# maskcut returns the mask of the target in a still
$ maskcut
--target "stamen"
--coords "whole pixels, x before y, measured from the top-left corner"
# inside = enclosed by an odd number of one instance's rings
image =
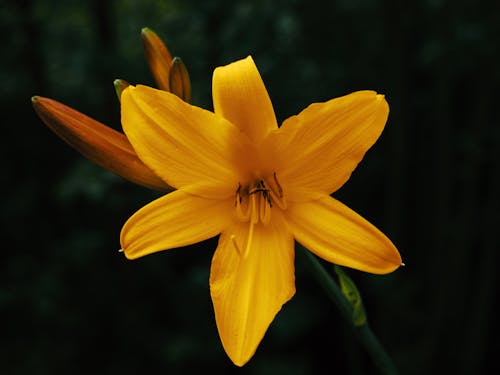
[[[246,211],[246,212],[243,211],[242,204],[242,198],[240,194],[241,189],[241,185],[239,183],[236,193],[236,197],[235,201],[236,211],[237,218],[241,221],[245,222],[249,220],[250,219],[251,209],[250,204],[248,204]]]
[[[230,236],[230,239],[237,252],[240,256],[242,255],[241,251],[236,241],[236,237],[234,234]]]
[[[251,220],[250,222],[248,234],[246,245],[243,255],[243,258],[246,258],[248,254],[251,247],[252,242],[253,238],[254,228],[254,224]]]
[[[241,185],[242,184],[238,183],[238,187],[236,191],[235,200],[235,208],[237,205],[239,200],[240,205],[242,200],[240,192],[241,190]]]
[[[276,203],[280,209],[284,210],[287,208],[287,204],[286,200],[284,196],[277,196],[275,192],[271,189],[270,191],[269,189],[269,193],[274,203],[275,201]]]
[[[264,180],[261,180],[261,184],[263,188],[263,196],[268,203],[271,208],[272,206],[272,202],[271,198],[269,194],[270,189],[269,188],[268,189]]]
[[[275,183],[278,188],[278,193],[280,198],[283,198],[283,190],[277,178],[277,175],[275,171],[273,174],[273,178]]]
[[[271,202],[269,198],[266,193],[266,195],[261,195],[260,200],[259,215],[260,219],[263,224],[267,224],[270,222],[271,214]]]
[[[240,257],[246,258],[249,253],[252,243],[253,239],[254,227],[254,223],[250,221],[247,240],[246,241],[244,252],[242,252],[236,240],[236,236],[234,234],[230,236],[230,239],[237,252]]]
[[[249,204],[250,208],[250,220],[252,224],[257,224],[259,220],[259,211],[257,205],[257,197],[259,196],[254,195],[250,195],[250,200]]]
[[[276,202],[276,203],[280,209],[284,210],[287,208],[287,204],[286,199],[284,195],[283,190],[278,180],[276,172],[273,173],[273,178],[277,192],[276,192],[274,188],[268,189],[269,194],[274,202]]]

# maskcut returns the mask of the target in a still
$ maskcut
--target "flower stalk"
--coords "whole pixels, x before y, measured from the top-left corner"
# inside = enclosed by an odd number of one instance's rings
[[[381,374],[388,375],[397,375],[399,373],[392,360],[378,339],[369,326],[366,318],[363,325],[356,324],[356,320],[354,317],[354,307],[348,300],[337,283],[325,269],[316,256],[299,244],[296,244],[297,247],[306,259],[312,274],[316,278],[318,282],[326,292],[329,297],[337,307],[344,319],[349,322],[355,333],[359,341],[364,347],[375,365],[379,370]]]

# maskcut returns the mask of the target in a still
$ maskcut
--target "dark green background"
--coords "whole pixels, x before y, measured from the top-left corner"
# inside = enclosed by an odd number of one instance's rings
[[[112,84],[116,77],[135,83],[154,84],[141,52],[140,29],[148,25],[164,39],[174,55],[182,56],[191,73],[195,104],[211,109],[211,70],[252,53],[267,86],[280,122],[310,104],[361,89],[373,89],[385,94],[391,108],[389,122],[379,142],[368,153],[348,183],[334,195],[378,226],[397,244],[407,266],[385,277],[348,270],[364,296],[370,323],[403,374],[478,374],[499,367],[497,356],[498,319],[494,306],[498,293],[500,177],[499,164],[500,3],[496,0],[484,1],[431,0],[423,1],[370,0],[314,1],[269,1],[119,0],[111,1],[1,0],[0,11],[1,178],[2,182],[0,289],[0,374],[177,374],[209,372],[252,374],[377,374],[370,360],[298,254],[296,264],[297,294],[277,316],[251,362],[238,370],[224,354],[216,329],[208,288],[209,265],[217,240],[157,254],[131,262],[118,253],[120,227],[132,213],[158,195],[93,166],[52,134],[33,113],[29,97],[36,94],[58,100],[119,129],[119,107]]]

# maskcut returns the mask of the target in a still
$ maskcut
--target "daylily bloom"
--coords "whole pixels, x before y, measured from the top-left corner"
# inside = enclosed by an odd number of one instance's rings
[[[150,170],[138,157],[125,135],[93,119],[74,109],[54,100],[38,96],[33,96],[32,101],[33,107],[44,123],[60,137],[70,145],[90,160],[118,175],[135,183],[160,191],[169,191],[173,189]],[[158,35],[148,28],[144,28],[141,33],[146,60],[159,87],[164,90],[171,92],[186,101],[190,102],[191,92],[190,79],[186,68],[179,57],[172,58],[167,48]],[[114,85],[119,99],[123,90],[129,85],[125,80],[115,80]]]
[[[121,246],[127,258],[133,259],[159,251],[189,245],[221,234],[212,261],[210,279],[210,290],[219,334],[226,353],[236,365],[242,366],[253,356],[268,327],[281,307],[294,295],[294,240],[329,262],[377,274],[389,273],[401,265],[401,257],[392,242],[374,226],[349,208],[330,196],[345,183],[366,152],[375,142],[384,128],[389,111],[384,96],[371,91],[361,91],[325,102],[313,104],[278,127],[273,106],[252,57],[215,69],[213,77],[214,113],[191,105],[169,93],[144,86],[128,87],[122,92],[121,107],[123,129],[140,159],[162,179],[176,190],[157,199],[136,212],[125,224],[121,233]]]

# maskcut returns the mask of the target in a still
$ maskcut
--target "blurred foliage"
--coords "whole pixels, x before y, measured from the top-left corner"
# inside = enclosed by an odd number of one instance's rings
[[[211,109],[211,75],[214,67],[253,54],[268,89],[280,121],[308,105],[363,88],[384,92],[392,109],[385,133],[336,196],[381,228],[398,245],[407,267],[384,277],[349,271],[361,291],[371,325],[403,374],[455,373],[468,374],[500,371],[494,350],[499,327],[493,307],[498,293],[498,241],[500,120],[495,95],[500,83],[500,3],[495,0],[432,0],[401,2],[393,0],[281,0],[273,1],[115,0],[109,1],[3,0],[0,6],[1,63],[0,88],[3,131],[1,153],[3,206],[1,211],[3,248],[0,265],[0,313],[2,317],[0,368],[1,374],[127,374],[211,372],[253,374],[309,374],[327,372],[358,374],[373,374],[374,368],[339,315],[302,264],[297,262],[297,294],[276,318],[251,363],[237,370],[225,355],[218,338],[208,288],[209,265],[217,239],[129,262],[118,253],[121,224],[137,209],[158,195],[133,185],[94,166],[64,144],[44,126],[29,106],[32,94],[54,98],[118,129],[119,109],[112,83],[115,78],[154,85],[141,52],[140,29],[146,25],[161,35],[174,55],[181,56],[191,72],[194,104]]]

